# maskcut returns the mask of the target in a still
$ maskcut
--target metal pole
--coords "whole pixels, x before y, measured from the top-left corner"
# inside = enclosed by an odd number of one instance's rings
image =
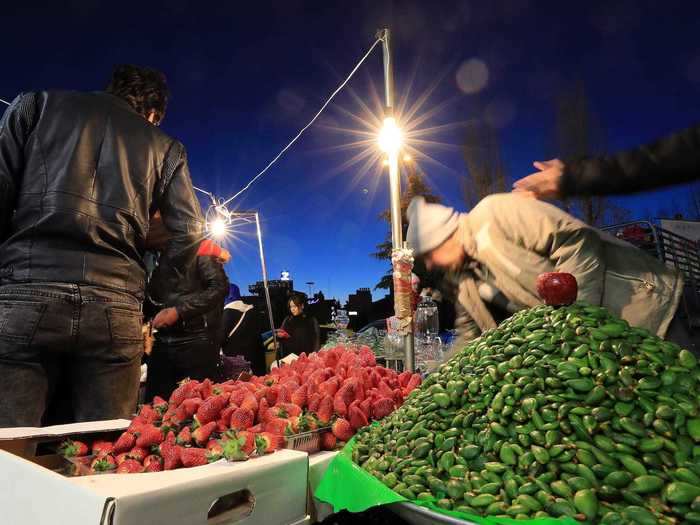
[[[393,249],[401,249],[403,245],[400,177],[398,163],[399,150],[394,150],[388,153],[391,212],[392,244]],[[386,118],[393,116],[394,93],[393,72],[390,43],[390,30],[386,28],[379,33],[382,37],[385,85]],[[413,341],[412,322],[409,332],[404,339],[404,369],[413,372],[415,368],[414,341]]]
[[[269,290],[267,272],[264,254],[259,216],[258,212],[254,212],[259,248],[259,249],[265,295],[267,306],[270,325],[272,332],[273,340],[276,351],[276,356],[277,366],[280,367],[279,358],[279,351],[276,334]]]

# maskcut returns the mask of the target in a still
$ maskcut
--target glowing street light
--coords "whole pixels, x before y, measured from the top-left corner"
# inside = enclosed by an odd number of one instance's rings
[[[398,126],[394,117],[385,118],[383,127],[380,132],[379,137],[379,145],[381,150],[391,156],[393,154],[398,154],[402,144],[402,134],[400,129]]]
[[[225,221],[221,218],[217,218],[208,224],[208,229],[212,237],[219,240],[223,239],[227,233],[227,225]]]

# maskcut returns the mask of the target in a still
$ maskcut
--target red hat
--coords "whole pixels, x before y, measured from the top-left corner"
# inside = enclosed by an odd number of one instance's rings
[[[226,250],[222,248],[215,243],[211,239],[206,239],[201,242],[197,252],[197,256],[212,256],[227,262],[230,260],[230,253]]]

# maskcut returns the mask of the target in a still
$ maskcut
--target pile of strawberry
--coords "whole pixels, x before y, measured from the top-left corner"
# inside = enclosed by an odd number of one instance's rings
[[[97,441],[92,444],[91,472],[115,471],[119,473],[151,472],[203,465],[222,458],[234,461],[272,452],[283,446],[285,436],[328,427],[332,430],[321,434],[322,449],[332,450],[341,442],[349,440],[358,429],[386,416],[401,405],[405,397],[421,383],[420,375],[407,372],[399,373],[377,365],[374,354],[367,346],[356,351],[341,346],[308,355],[303,354],[293,363],[276,368],[268,375],[252,377],[249,381],[232,380],[215,384],[210,381],[184,380],[167,401],[156,396],[150,404],[143,405],[129,427],[115,442]],[[72,439],[62,446],[64,455],[84,457],[89,453],[87,444]]]

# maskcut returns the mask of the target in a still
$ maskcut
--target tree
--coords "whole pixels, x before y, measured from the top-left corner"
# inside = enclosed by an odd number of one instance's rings
[[[466,204],[469,210],[489,194],[509,191],[507,183],[507,171],[501,155],[501,149],[498,131],[484,122],[476,121],[468,124],[465,133],[462,151],[468,174],[463,179],[463,193]]]
[[[432,193],[431,189],[425,181],[414,160],[401,163],[405,173],[401,202],[403,238],[407,235],[408,222],[406,212],[412,198],[416,196],[422,196],[430,203],[440,203],[440,198]],[[437,272],[429,272],[421,260],[417,260],[414,266],[414,273],[421,279],[421,283],[425,286],[429,286],[436,282]],[[384,241],[377,245],[377,251],[370,255],[377,259],[391,261],[392,247],[391,230],[389,230]],[[378,289],[394,290],[391,266],[388,271],[380,280],[374,288]],[[380,218],[390,224],[391,220],[391,213],[388,209],[380,214]]]
[[[590,105],[583,82],[579,81],[568,90],[559,95],[556,102],[556,115],[555,132],[557,156],[564,159],[571,158],[578,158],[602,154],[605,150],[605,132],[596,114],[591,110]],[[605,197],[587,197],[563,202],[562,206],[566,211],[582,218],[586,223],[596,226],[603,226],[608,221],[615,223],[626,222],[630,217],[630,212]]]

